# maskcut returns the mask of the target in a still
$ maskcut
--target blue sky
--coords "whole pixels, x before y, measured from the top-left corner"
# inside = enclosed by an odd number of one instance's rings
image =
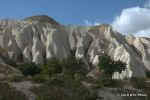
[[[81,25],[84,24],[85,19],[86,20],[93,23],[95,22],[106,23],[111,23],[114,19],[116,16],[120,15],[123,9],[128,8],[139,6],[139,7],[143,7],[144,3],[148,1],[146,0],[0,0],[0,19],[5,18],[21,19],[29,16],[36,15],[46,15],[50,16],[56,20],[57,21],[63,24],[77,24]]]
[[[149,37],[150,37],[150,0],[0,0],[0,19],[8,18],[15,19],[22,19],[30,16],[37,15],[47,15],[53,18],[58,22],[62,24],[66,24],[85,25],[95,25],[103,23],[107,23],[111,25],[116,30],[121,33],[126,34],[132,34],[136,36]]]

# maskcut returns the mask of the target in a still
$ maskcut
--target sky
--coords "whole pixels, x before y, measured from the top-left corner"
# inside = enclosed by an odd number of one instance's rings
[[[37,15],[47,15],[53,18],[58,22],[62,24],[66,24],[85,25],[97,25],[102,23],[106,23],[110,24],[118,31],[125,34],[133,34],[133,35],[149,37],[150,35],[150,2],[147,0],[0,0],[0,19],[8,18],[15,19],[22,19],[30,16]]]

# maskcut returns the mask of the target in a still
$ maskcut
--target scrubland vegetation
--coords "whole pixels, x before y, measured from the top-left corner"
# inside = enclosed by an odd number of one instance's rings
[[[117,88],[116,92],[112,91],[117,94],[117,92],[122,93],[126,90],[124,87],[124,81],[125,81],[132,84],[133,88],[138,89],[139,89],[148,95],[147,97],[141,99],[144,100],[148,100],[147,98],[150,98],[150,82],[147,82],[149,78],[134,78],[134,77],[130,79],[120,80],[112,79],[113,72],[117,72],[121,73],[126,67],[126,63],[125,63],[121,61],[113,61],[110,56],[104,53],[99,56],[99,62],[97,67],[98,67],[101,76],[95,78],[87,75],[89,71],[87,70],[86,66],[82,60],[83,59],[76,59],[75,57],[71,56],[67,58],[60,60],[59,60],[55,58],[48,59],[44,64],[40,65],[36,65],[36,64],[32,62],[24,63],[17,65],[14,61],[10,60],[7,60],[7,63],[17,69],[20,70],[23,75],[19,76],[15,75],[9,78],[9,81],[14,82],[19,82],[27,80],[32,82],[33,83],[40,84],[42,85],[38,87],[34,87],[30,90],[36,95],[36,100],[96,100],[99,98],[103,98],[98,96],[99,90],[103,88]],[[27,100],[27,98],[20,92],[16,91],[10,87],[7,83],[4,83],[0,82],[0,99],[3,100]],[[124,97],[124,100],[129,100],[129,97]],[[132,94],[134,92],[137,93],[135,91],[129,90]],[[147,77],[149,77],[149,73],[147,73]],[[14,96],[18,95],[16,98]],[[85,85],[88,84],[90,85]]]

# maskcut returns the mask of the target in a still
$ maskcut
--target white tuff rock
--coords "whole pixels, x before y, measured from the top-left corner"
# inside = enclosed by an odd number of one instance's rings
[[[127,63],[127,69],[120,74],[115,72],[113,78],[121,78],[136,76],[138,77],[145,76],[145,73],[148,69],[150,72],[150,39],[147,38],[135,37],[131,35],[125,36],[115,31],[112,27],[108,25],[90,26],[81,26],[65,25],[61,25],[51,18],[47,16],[34,16],[28,18],[24,20],[16,21],[11,20],[11,21],[7,20],[7,22],[4,20],[0,21],[1,26],[3,27],[3,31],[0,34],[0,48],[5,49],[8,55],[11,59],[17,60],[32,61],[38,64],[43,63],[45,59],[53,57],[60,59],[64,58],[71,54],[79,58],[82,58],[88,67],[89,69],[89,62],[96,66],[98,63],[98,55],[103,51],[107,52],[114,60],[120,60]]]

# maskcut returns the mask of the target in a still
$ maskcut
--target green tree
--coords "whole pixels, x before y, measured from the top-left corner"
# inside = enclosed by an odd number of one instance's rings
[[[83,61],[81,60],[83,59],[76,59],[75,57],[71,56],[70,56],[67,58],[62,60],[63,72],[64,74],[69,75],[73,75],[74,76],[76,74],[85,75],[87,71],[87,70]]]
[[[7,64],[13,67],[17,67],[17,65],[15,61],[10,59],[6,59],[5,62]]]
[[[29,75],[33,76],[40,73],[41,71],[42,70],[38,67],[40,66],[38,66],[34,63],[32,62],[28,62],[30,63],[25,63],[19,66],[19,68],[23,74],[24,75],[26,76]]]
[[[42,68],[44,68],[43,72],[49,76],[56,74],[61,73],[63,69],[61,64],[59,60],[55,58],[52,58],[47,60],[47,64]]]
[[[119,60],[120,61],[113,61],[110,56],[105,53],[102,53],[99,57],[99,61],[98,65],[100,70],[102,71],[103,75],[107,77],[107,78],[111,78],[113,73],[115,72],[119,72],[120,73],[124,70],[126,69],[126,63]]]

